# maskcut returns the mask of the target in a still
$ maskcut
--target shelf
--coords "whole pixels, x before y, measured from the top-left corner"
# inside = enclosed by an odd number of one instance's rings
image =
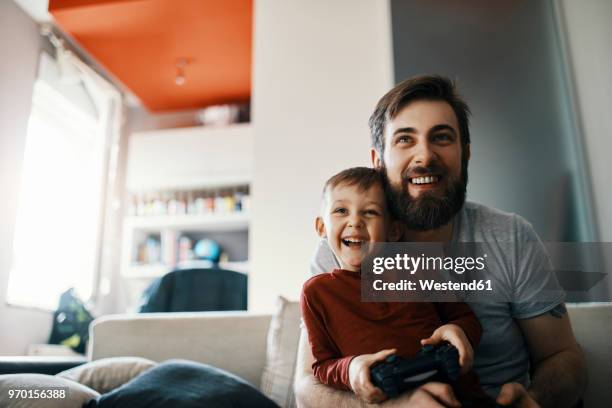
[[[122,276],[129,278],[137,278],[147,279],[159,277],[173,269],[168,266],[163,264],[159,264],[143,265],[134,264],[129,266],[122,271]]]
[[[148,279],[160,277],[174,269],[164,264],[159,264],[143,265],[133,264],[126,268],[122,273],[122,277],[137,279]],[[220,262],[219,267],[246,274],[248,273],[249,263],[247,262]],[[197,260],[180,263],[177,267],[184,268],[194,268],[201,267]]]
[[[186,231],[198,230],[201,231],[234,231],[247,229],[249,225],[250,217],[247,212],[237,212],[233,213],[221,213],[194,215],[174,215],[152,216],[132,216],[125,219],[125,228],[156,231],[163,229]]]

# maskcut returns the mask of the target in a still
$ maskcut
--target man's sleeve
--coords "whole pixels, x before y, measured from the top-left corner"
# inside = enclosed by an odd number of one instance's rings
[[[482,333],[482,328],[478,319],[467,304],[459,302],[446,302],[442,303],[436,303],[436,307],[443,323],[448,324],[456,324],[462,329],[468,338],[473,348],[477,347],[480,341]]]
[[[351,361],[355,356],[342,357],[330,336],[320,315],[317,311],[316,304],[311,297],[307,295],[306,289],[303,289],[301,297],[301,306],[303,321],[307,330],[309,343],[311,347],[313,356],[315,360],[312,367],[314,376],[322,383],[339,389],[351,391],[348,371],[349,365]]]
[[[546,249],[531,225],[521,217],[517,216],[515,221],[517,225],[516,257],[513,272],[513,293],[514,301],[511,305],[512,316],[517,319],[525,319],[538,316],[549,311],[564,301],[565,294],[560,285],[554,272],[552,263]]]
[[[310,275],[314,276],[319,274],[328,272],[334,269],[339,268],[339,264],[334,255],[326,239],[321,239],[314,255],[311,261],[310,270]]]

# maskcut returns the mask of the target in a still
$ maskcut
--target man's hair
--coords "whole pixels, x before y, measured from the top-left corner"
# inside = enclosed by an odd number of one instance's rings
[[[378,183],[384,190],[385,186],[385,179],[382,173],[374,168],[362,167],[354,167],[343,170],[336,174],[326,181],[323,190],[323,194],[324,198],[328,191],[341,185],[350,186],[356,186],[361,191],[365,191]]]
[[[445,101],[451,106],[457,118],[463,154],[466,154],[466,146],[470,143],[469,124],[470,111],[468,106],[458,93],[455,84],[448,78],[436,75],[423,75],[406,79],[394,87],[381,98],[369,120],[369,124],[373,148],[382,156],[384,149],[384,128],[387,122],[395,117],[403,107],[414,101],[420,100]]]

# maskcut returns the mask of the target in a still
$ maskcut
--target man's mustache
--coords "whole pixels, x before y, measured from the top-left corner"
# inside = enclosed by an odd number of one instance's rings
[[[442,166],[438,164],[432,164],[428,166],[414,166],[409,168],[402,174],[402,178],[413,178],[422,176],[435,175],[442,175],[446,173],[446,169]]]

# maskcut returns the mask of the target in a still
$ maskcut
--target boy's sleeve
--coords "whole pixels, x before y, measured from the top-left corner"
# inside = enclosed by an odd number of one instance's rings
[[[306,285],[305,284],[301,297],[301,302],[302,317],[308,333],[308,337],[312,352],[315,360],[312,366],[313,373],[318,380],[322,383],[339,389],[351,391],[348,371],[349,365],[351,361],[355,356],[342,357],[339,351],[330,336],[326,328],[323,320],[317,310],[316,304],[311,297],[307,295]]]
[[[479,344],[482,333],[482,328],[477,318],[470,308],[466,303],[458,302],[443,302],[435,304],[441,319],[444,324],[455,324],[462,328],[469,340],[474,349]]]

